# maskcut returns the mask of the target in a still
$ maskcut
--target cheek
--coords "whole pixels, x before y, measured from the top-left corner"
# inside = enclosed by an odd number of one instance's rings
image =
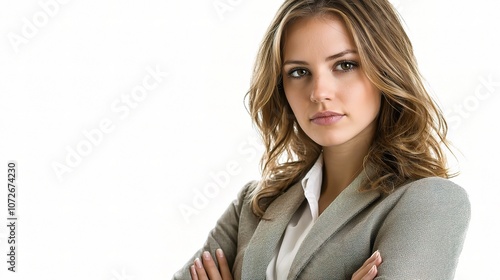
[[[368,115],[370,123],[376,119],[380,112],[381,103],[380,94],[374,94],[370,100],[368,100],[369,104],[367,110],[369,112],[371,112]]]
[[[364,84],[359,87],[356,91],[357,94],[350,95],[347,100],[350,100],[345,102],[349,102],[349,108],[355,109],[356,111],[365,113],[368,117],[368,115],[378,114],[380,109],[381,101],[381,94],[379,90],[370,84]]]
[[[299,113],[300,110],[306,106],[308,100],[307,96],[303,94],[301,90],[296,88],[284,87],[285,96],[288,102],[294,113]]]
[[[375,114],[378,114],[380,110],[381,102],[381,95],[382,97],[380,90],[379,90],[372,85],[371,86],[371,90],[369,95],[368,93],[367,100],[368,104],[371,104],[371,106],[375,112]]]

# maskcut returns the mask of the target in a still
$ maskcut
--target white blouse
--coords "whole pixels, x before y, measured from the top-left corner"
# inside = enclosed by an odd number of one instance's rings
[[[301,181],[304,193],[306,199],[294,214],[286,228],[281,240],[281,245],[275,249],[275,254],[268,266],[266,272],[266,280],[286,280],[292,263],[302,242],[316,221],[319,215],[318,205],[318,201],[320,197],[323,171],[323,156],[321,154],[313,166]]]

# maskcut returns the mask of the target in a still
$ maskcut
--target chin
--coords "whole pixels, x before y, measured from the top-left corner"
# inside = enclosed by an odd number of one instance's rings
[[[349,142],[349,139],[342,138],[336,137],[331,137],[327,138],[321,137],[323,138],[316,137],[315,138],[311,138],[314,142],[321,146],[325,148],[328,147],[332,147],[339,146],[348,142]]]

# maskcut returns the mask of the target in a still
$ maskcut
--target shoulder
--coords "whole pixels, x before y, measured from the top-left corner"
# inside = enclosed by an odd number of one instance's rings
[[[255,192],[259,185],[259,181],[253,180],[255,181],[250,181],[243,186],[239,191],[235,200],[234,198],[232,205],[236,208],[238,213],[245,212],[251,212],[251,207],[253,197]]]
[[[250,181],[244,185],[242,189],[239,191],[238,195],[238,199],[241,201],[251,201],[253,197],[255,192],[257,189],[259,185],[259,181],[255,180],[251,181]]]
[[[470,203],[467,192],[462,187],[448,179],[436,177],[430,177],[417,180],[404,185],[400,187],[393,193],[386,198],[393,197],[399,207],[403,207],[409,211],[430,212],[436,214],[440,213],[447,216],[457,216],[462,217],[468,220],[470,213]]]
[[[416,199],[419,198],[424,199],[431,198],[440,199],[445,201],[456,200],[467,202],[469,201],[467,192],[462,187],[448,179],[437,177],[430,177],[426,178],[420,179],[404,185],[400,187],[401,191],[404,193],[403,196],[408,196]]]

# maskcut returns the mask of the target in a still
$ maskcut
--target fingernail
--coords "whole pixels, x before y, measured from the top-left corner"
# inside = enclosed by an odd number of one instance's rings
[[[192,265],[190,267],[192,273],[196,273],[195,267],[196,266]]]
[[[202,254],[204,259],[206,260],[210,260],[211,257],[209,252],[208,251],[204,251],[206,252],[202,252],[204,253]]]
[[[225,257],[224,256],[222,249],[218,249],[217,248],[216,253],[219,258]]]
[[[377,258],[380,254],[378,250],[374,252],[371,257]]]
[[[374,264],[371,269],[370,269],[368,273],[374,273],[375,271],[376,266]]]
[[[195,264],[197,268],[202,268],[202,264],[200,260],[198,259],[200,258],[196,258],[194,261]]]

